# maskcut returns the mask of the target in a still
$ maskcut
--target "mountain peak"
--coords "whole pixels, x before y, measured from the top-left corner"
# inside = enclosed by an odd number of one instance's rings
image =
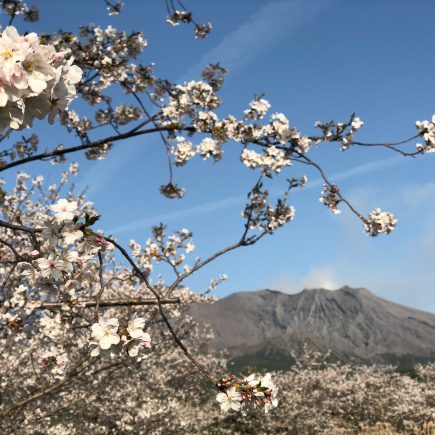
[[[322,287],[314,288],[304,288],[300,293],[321,292],[329,293],[340,292],[346,292],[358,294],[358,293],[362,294],[366,294],[375,295],[366,288],[360,287],[362,288],[356,288],[345,285],[343,286],[337,289],[327,289]]]
[[[214,336],[209,345],[213,349],[221,350],[225,348],[234,354],[240,353],[248,347],[252,348],[278,346],[290,355],[304,341],[315,343],[324,350],[331,350],[367,361],[386,361],[385,355],[416,355],[422,357],[435,357],[435,315],[399,305],[380,298],[365,288],[354,288],[343,286],[337,290],[315,289],[306,289],[294,295],[268,289],[257,291],[235,293],[213,303],[198,303],[191,306],[190,313],[200,326],[207,324],[211,326]]]

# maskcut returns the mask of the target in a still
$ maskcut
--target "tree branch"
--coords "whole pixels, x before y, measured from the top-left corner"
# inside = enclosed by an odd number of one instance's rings
[[[34,161],[41,160],[75,152],[99,147],[109,142],[114,142],[146,134],[164,131],[170,131],[172,128],[161,127],[135,131],[134,129],[128,132],[114,136],[110,136],[96,141],[68,148],[58,149],[51,151],[37,154],[18,160],[11,162],[0,167],[0,172],[4,171],[8,169]],[[187,130],[192,131],[193,129],[188,127]]]
[[[159,312],[162,318],[174,340],[186,356],[199,371],[215,386],[217,382],[196,360],[180,339],[176,333],[163,308],[162,301],[162,297],[150,283],[145,275],[129,255],[125,249],[114,240],[106,237],[104,237],[105,240],[117,248],[132,267],[135,272],[142,280],[155,297],[157,301]]]
[[[99,303],[99,307],[133,306],[147,306],[158,305],[158,302],[154,299],[134,299],[121,298],[117,299],[102,299]],[[37,309],[59,310],[66,306],[73,307],[78,307],[89,308],[96,307],[98,301],[77,301],[72,304],[69,304],[65,302],[61,303],[60,302],[50,303],[49,302],[43,303]],[[162,305],[173,304],[180,304],[181,300],[178,298],[167,298],[159,300]]]

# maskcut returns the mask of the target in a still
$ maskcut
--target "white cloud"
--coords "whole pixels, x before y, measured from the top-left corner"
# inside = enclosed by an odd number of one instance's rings
[[[311,271],[308,275],[302,282],[302,288],[322,288],[332,290],[339,288],[340,286],[337,279],[335,271],[329,267],[324,267],[320,268],[317,268]]]
[[[309,289],[320,288],[330,290],[335,290],[343,286],[346,283],[339,283],[336,272],[332,267],[326,266],[312,269],[306,276],[301,279],[296,279],[287,274],[280,275],[277,279],[273,281],[268,285],[264,286],[271,289],[280,291],[291,294],[297,293],[306,288]]]

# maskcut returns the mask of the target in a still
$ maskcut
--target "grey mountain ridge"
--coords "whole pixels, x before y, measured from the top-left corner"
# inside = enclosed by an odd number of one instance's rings
[[[296,294],[288,294],[270,290],[234,293],[211,304],[200,302],[192,305],[189,312],[201,328],[209,324],[215,336],[208,344],[208,349],[214,351],[226,350],[231,358],[245,360],[270,358],[276,362],[289,361],[290,355],[300,353],[305,342],[322,351],[330,350],[338,359],[365,362],[387,362],[396,363],[404,359],[416,361],[435,360],[435,314],[429,313],[406,307],[380,298],[364,288],[351,288],[346,286],[334,291],[322,289],[305,290]]]

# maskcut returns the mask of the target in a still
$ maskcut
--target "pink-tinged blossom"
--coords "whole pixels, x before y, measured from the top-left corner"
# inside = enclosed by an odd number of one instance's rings
[[[29,44],[21,38],[18,34],[14,26],[7,26],[3,31],[0,40],[0,61],[7,64],[13,64],[17,62],[23,61],[29,52],[30,48]]]
[[[264,393],[264,400],[263,398],[264,406],[264,412],[267,414],[270,409],[277,407],[278,403],[277,392],[278,394],[278,388],[272,381],[270,373],[267,373],[261,378],[260,383],[261,387],[264,387],[268,389]]]
[[[52,278],[58,280],[62,278],[64,272],[71,272],[73,269],[72,264],[68,262],[51,255],[47,258],[40,258],[36,260],[36,261],[41,273],[41,276],[45,278]]]
[[[57,52],[54,45],[46,44],[40,46],[37,34],[31,33],[25,36],[20,36],[14,26],[8,26],[3,31],[0,36],[0,131],[7,128],[20,129],[32,126],[34,119],[42,119],[49,115],[49,122],[53,122],[55,115],[62,109],[66,109],[76,94],[76,85],[81,79],[82,71],[79,67],[72,64],[75,58],[65,59],[65,52]],[[16,112],[21,112],[20,116]]]
[[[74,217],[74,213],[77,209],[77,201],[72,201],[70,202],[62,198],[56,203],[49,207],[55,213],[55,217],[58,222],[71,221]]]
[[[28,55],[24,61],[22,62],[22,66],[25,72],[25,78],[28,86],[30,87],[31,91],[37,94],[41,93],[47,86],[47,82],[55,77],[55,73],[53,68],[47,62],[42,55],[37,53],[33,53]]]
[[[148,356],[147,352],[151,347],[151,336],[147,333],[140,330],[141,335],[126,342],[127,352],[130,357],[136,357],[138,361],[140,361]]]

